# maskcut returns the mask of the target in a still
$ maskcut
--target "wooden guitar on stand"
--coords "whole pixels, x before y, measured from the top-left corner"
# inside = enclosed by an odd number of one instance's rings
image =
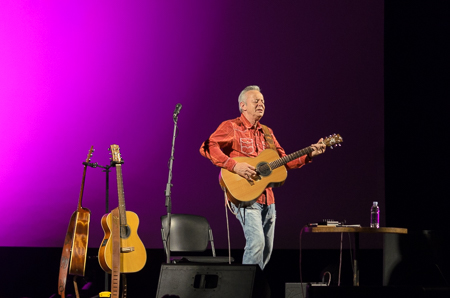
[[[99,262],[102,269],[108,273],[112,273],[112,288],[118,286],[119,273],[131,273],[140,271],[144,267],[147,257],[145,247],[137,234],[137,230],[139,223],[139,219],[136,213],[130,211],[126,211],[124,193],[122,171],[121,167],[123,162],[121,158],[118,145],[111,145],[110,148],[112,156],[112,160],[116,168],[118,193],[119,201],[119,206],[110,213],[103,216],[101,222],[105,234],[99,250]],[[119,269],[121,270],[115,273]]]
[[[78,290],[76,282],[76,276],[85,276],[85,270],[88,242],[90,215],[91,213],[89,209],[82,207],[82,201],[84,189],[87,166],[85,163],[84,168],[77,210],[72,214],[67,231],[60,263],[60,267],[58,285],[58,293],[64,298],[67,275],[67,270],[70,275],[74,275],[74,280],[75,290],[78,298]],[[87,156],[86,163],[89,162],[94,150],[92,145]]]
[[[221,186],[226,192],[228,199],[237,206],[244,206],[249,205],[259,197],[267,187],[277,187],[282,185],[287,177],[287,171],[284,165],[291,161],[313,151],[310,146],[280,158],[277,151],[272,149],[267,149],[263,151],[256,157],[234,157],[233,159],[238,162],[245,162],[255,167],[257,175],[252,178],[252,182],[234,173],[222,168],[219,178],[219,182]],[[328,148],[339,144],[343,142],[342,137],[338,134],[334,134],[324,139],[323,142]]]

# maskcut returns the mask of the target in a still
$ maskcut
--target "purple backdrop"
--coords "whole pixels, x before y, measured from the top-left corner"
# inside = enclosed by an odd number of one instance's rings
[[[2,104],[0,115],[2,161],[1,184],[2,222],[7,228],[1,231],[0,246],[23,246],[62,247],[69,219],[77,207],[84,162],[91,144],[96,150],[91,160],[105,166],[109,163],[108,146],[119,143],[125,162],[123,166],[125,197],[128,210],[136,212],[140,218],[139,235],[147,248],[162,248],[159,216],[166,214],[164,190],[168,179],[168,167],[173,131],[172,113],[177,102],[184,104],[179,117],[173,168],[172,213],[191,213],[207,216],[214,231],[217,248],[227,248],[226,223],[222,194],[217,181],[219,170],[197,152],[201,144],[221,122],[238,116],[237,94],[247,85],[259,84],[266,99],[266,113],[262,122],[273,129],[279,141],[288,153],[304,148],[325,135],[340,133],[344,139],[343,147],[328,151],[300,170],[290,171],[285,186],[275,190],[278,213],[275,248],[298,248],[300,228],[307,223],[332,218],[368,226],[369,208],[373,200],[380,201],[382,225],[384,221],[383,59],[383,1],[377,1],[201,1],[79,1],[75,2],[10,0],[4,2],[0,11],[0,89]],[[92,210],[89,247],[98,247],[103,237],[100,220],[105,211],[105,173],[98,169],[88,168],[83,206]],[[231,248],[242,248],[244,241],[238,221],[230,214]],[[110,175],[111,208],[117,207],[117,191],[114,170]],[[317,238],[309,237],[305,246],[318,247]]]

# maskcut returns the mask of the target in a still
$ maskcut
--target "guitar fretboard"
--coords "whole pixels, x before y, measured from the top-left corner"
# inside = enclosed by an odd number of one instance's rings
[[[291,154],[285,156],[281,158],[269,163],[269,165],[271,169],[275,169],[286,164],[291,161],[304,155],[308,154],[314,150],[310,147],[308,147],[303,149],[302,149]]]
[[[123,183],[122,173],[121,164],[116,164],[117,183],[118,189],[119,204],[120,224],[121,226],[125,226],[127,225],[126,212]]]

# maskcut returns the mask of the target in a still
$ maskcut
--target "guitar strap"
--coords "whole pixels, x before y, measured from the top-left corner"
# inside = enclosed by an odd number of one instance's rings
[[[272,135],[271,135],[269,130],[267,126],[261,124],[264,134],[265,139],[267,144],[269,145],[269,149],[277,150],[273,140]]]
[[[74,212],[71,217],[65,238],[62,255],[61,255],[59,275],[58,282],[58,294],[63,298],[65,298],[65,290],[69,263],[72,246],[75,227],[75,224],[77,212]]]
[[[112,235],[112,263],[111,286],[111,298],[119,298],[120,273],[120,221],[119,208],[116,208],[111,211]]]

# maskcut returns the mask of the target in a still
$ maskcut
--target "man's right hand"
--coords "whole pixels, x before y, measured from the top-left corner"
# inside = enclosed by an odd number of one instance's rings
[[[252,166],[247,163],[243,162],[240,162],[235,165],[233,169],[234,172],[244,178],[250,181],[252,181],[252,176],[256,175],[255,167]]]

